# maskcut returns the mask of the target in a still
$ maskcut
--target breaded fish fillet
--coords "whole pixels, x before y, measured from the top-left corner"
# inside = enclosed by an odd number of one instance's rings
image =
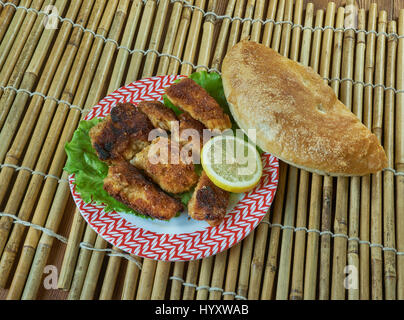
[[[125,161],[121,161],[110,167],[108,175],[104,181],[104,188],[112,197],[125,204],[129,207],[138,212],[160,220],[168,220],[174,217],[180,212],[185,210],[181,202],[169,196],[148,180],[134,167]]]
[[[197,220],[207,221],[212,226],[217,226],[222,222],[226,214],[230,195],[227,191],[221,189],[215,185],[213,183],[208,177],[204,171],[188,204],[188,212],[190,217]]]
[[[190,160],[188,164],[181,156],[179,144],[171,141],[169,138],[159,137],[152,142],[152,144],[136,155],[131,162],[135,166],[139,169],[143,170],[148,177],[149,177],[165,191],[170,193],[177,194],[188,191],[197,184],[199,178],[195,171],[194,164]]]
[[[171,109],[167,107],[162,103],[158,101],[142,101],[137,106],[140,111],[147,115],[150,120],[155,128],[160,128],[167,131],[171,131],[171,122],[176,122],[178,120],[175,114]]]
[[[113,108],[110,115],[102,122],[90,130],[90,136],[93,146],[101,160],[106,161],[112,161],[122,159],[128,160],[132,159],[134,155],[149,144],[148,140],[149,134],[154,128],[151,122],[145,114],[140,111],[133,105],[129,103],[119,104]]]
[[[172,103],[190,114],[195,119],[199,121],[206,126],[206,128],[213,130],[215,129],[222,130],[230,129],[232,126],[229,116],[225,114],[220,106],[213,97],[210,96],[205,89],[204,89],[191,79],[185,78],[178,83],[171,86],[166,90],[167,96]]]

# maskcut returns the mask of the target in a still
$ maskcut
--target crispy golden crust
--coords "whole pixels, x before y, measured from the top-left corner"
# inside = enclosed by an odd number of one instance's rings
[[[153,143],[135,156],[131,163],[139,169],[143,170],[147,176],[148,176],[165,191],[170,193],[177,194],[189,191],[198,181],[198,176],[195,171],[194,166],[192,162],[186,163],[179,154],[179,145],[171,142],[171,140],[166,138],[157,138]],[[177,156],[171,156],[172,154]]]
[[[195,191],[188,205],[188,213],[192,219],[206,221],[212,226],[217,226],[222,222],[226,214],[227,208],[229,204],[229,198],[230,194],[213,184],[206,174],[204,171],[195,189]]]
[[[310,68],[305,67],[280,55],[273,50],[254,42],[242,41],[229,52],[223,61],[222,74],[225,93],[233,115],[238,124],[243,130],[256,129],[257,144],[264,150],[297,167],[320,174],[339,176],[364,175],[380,171],[388,165],[386,155],[376,136],[369,131],[350,110],[339,101],[331,88],[325,84],[322,78]]]
[[[166,194],[151,182],[146,179],[142,175],[137,169],[126,162],[122,161],[110,167],[108,175],[104,181],[104,188],[112,197],[125,204],[129,207],[138,212],[151,217],[162,220],[168,220],[174,217],[180,212],[184,210],[183,205],[177,200]]]
[[[154,127],[164,129],[162,130],[171,131],[171,122],[179,121],[178,120],[174,112],[162,103],[158,101],[144,101],[137,104],[140,111],[147,115]]]
[[[148,140],[149,134],[154,128],[148,117],[131,104],[127,103],[125,104],[120,104],[113,108],[110,115],[102,122],[90,130],[90,136],[93,146],[101,160],[106,161],[114,161],[123,158],[127,160],[132,159],[134,155],[149,144]]]
[[[204,89],[191,79],[185,78],[178,83],[173,85],[166,90],[166,93],[171,102],[190,114],[195,119],[199,121],[209,129],[226,130],[232,127],[229,116],[225,114],[217,102]]]

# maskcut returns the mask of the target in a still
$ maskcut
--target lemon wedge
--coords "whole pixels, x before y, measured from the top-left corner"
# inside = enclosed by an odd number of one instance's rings
[[[201,160],[202,166],[208,177],[215,185],[224,190],[234,193],[242,193],[250,191],[256,187],[260,181],[263,173],[261,158],[255,146],[241,138],[229,135],[218,136],[208,141],[204,146],[201,153]]]

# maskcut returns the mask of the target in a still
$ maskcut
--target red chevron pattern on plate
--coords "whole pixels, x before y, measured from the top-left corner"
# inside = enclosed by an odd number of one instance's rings
[[[106,213],[103,208],[92,203],[85,203],[81,198],[75,187],[74,175],[69,177],[70,188],[75,202],[84,218],[97,233],[107,241],[116,247],[128,253],[145,258],[168,261],[184,261],[200,259],[214,255],[228,249],[245,238],[262,220],[272,204],[277,188],[279,173],[279,160],[269,154],[264,154],[262,158],[263,164],[263,176],[258,186],[252,191],[244,195],[227,216],[222,224],[216,227],[211,227],[207,225],[200,230],[183,233],[181,226],[174,226],[175,232],[168,233],[152,231],[150,220],[143,219],[142,226],[136,225],[117,212]],[[106,97],[96,105],[84,120],[90,120],[95,117],[102,118],[106,117],[114,106],[121,102],[130,102],[136,105],[141,101],[148,100],[161,100],[165,89],[184,76],[163,76],[144,79],[130,84],[114,92]]]

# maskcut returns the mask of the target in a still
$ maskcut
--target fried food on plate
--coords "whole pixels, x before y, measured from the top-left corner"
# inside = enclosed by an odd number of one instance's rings
[[[161,220],[168,220],[176,216],[179,212],[183,211],[184,208],[181,202],[169,196],[148,180],[134,167],[125,161],[121,161],[110,167],[108,175],[104,181],[104,189],[113,197],[139,213]]]
[[[175,122],[178,121],[175,114],[171,109],[167,107],[162,103],[158,101],[141,101],[138,105],[139,110],[145,114],[150,120],[155,128],[160,128],[167,131],[171,131],[171,122]]]
[[[209,129],[213,130],[215,129],[224,131],[222,130],[230,129],[232,126],[229,116],[225,114],[223,110],[213,97],[208,94],[208,92],[191,79],[185,78],[178,83],[171,86],[166,90],[167,96],[173,104],[179,107],[190,114],[195,119],[199,121]]]
[[[272,49],[252,41],[242,41],[232,48],[223,61],[222,74],[224,91],[232,113],[239,127],[246,132],[250,129],[256,129],[256,142],[261,149],[294,166],[322,175],[343,176],[365,175],[378,172],[387,166],[387,157],[377,138],[337,97],[334,92],[313,69],[304,66],[282,56]]]
[[[133,105],[129,103],[119,104],[112,109],[111,113],[105,120],[94,127],[90,131],[90,136],[93,146],[96,151],[99,158],[104,161],[115,161],[122,158],[126,160],[132,159],[135,154],[140,151],[149,144],[148,140],[149,134],[154,128],[151,122],[145,114],[140,111]]]
[[[191,160],[188,162],[181,157],[179,144],[172,142],[170,138],[159,137],[153,141],[151,145],[147,147],[136,155],[131,162],[135,166],[140,169],[165,191],[170,193],[177,194],[189,191],[198,181],[198,176],[195,171],[194,165]]]
[[[230,194],[216,186],[208,177],[204,171],[196,187],[192,197],[188,205],[188,213],[190,217],[196,220],[200,220],[207,221],[212,226],[217,226],[222,222],[226,214],[227,208],[228,207]]]

